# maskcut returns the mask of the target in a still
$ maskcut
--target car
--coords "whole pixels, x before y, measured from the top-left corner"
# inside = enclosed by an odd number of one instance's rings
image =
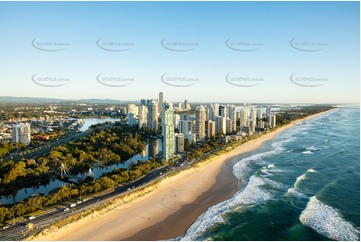
[[[31,216],[30,215],[29,220],[32,220],[36,218],[35,216]]]
[[[66,208],[63,210],[64,212],[69,211],[69,208]]]

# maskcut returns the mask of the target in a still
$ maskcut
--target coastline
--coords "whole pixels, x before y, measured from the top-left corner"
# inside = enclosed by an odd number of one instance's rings
[[[231,151],[225,154],[212,158],[212,162],[205,162],[205,164],[193,167],[161,181],[157,189],[143,196],[133,199],[130,203],[117,206],[117,207],[102,215],[96,214],[89,216],[78,221],[67,225],[53,232],[46,235],[41,234],[34,238],[34,240],[162,240],[171,239],[182,235],[193,222],[204,212],[211,206],[232,197],[234,193],[238,190],[238,180],[232,175],[232,168],[225,163],[231,159],[235,159],[242,154],[251,151],[260,147],[264,141],[273,139],[277,135],[287,129],[306,120],[322,115],[333,110],[333,109],[313,115],[292,122],[277,129],[245,143],[235,148]]]

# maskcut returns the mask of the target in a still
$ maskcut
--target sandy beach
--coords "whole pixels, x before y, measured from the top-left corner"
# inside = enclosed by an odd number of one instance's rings
[[[272,139],[277,135],[287,129],[307,119],[324,114],[320,113],[293,122],[265,135],[253,140],[249,141],[242,145],[223,155],[214,158],[212,162],[198,167],[193,167],[178,174],[165,179],[161,182],[158,189],[141,197],[135,199],[130,203],[121,205],[102,215],[92,216],[87,217],[77,222],[72,223],[65,226],[56,231],[46,235],[40,235],[34,240],[165,240],[174,238],[182,235],[193,222],[204,212],[211,206],[216,204],[229,198],[238,190],[239,186],[237,179],[232,175],[232,167],[226,164],[230,161],[235,160],[240,155],[253,150],[261,146],[264,141]]]

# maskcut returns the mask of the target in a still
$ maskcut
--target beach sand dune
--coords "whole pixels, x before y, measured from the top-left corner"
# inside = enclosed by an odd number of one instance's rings
[[[235,159],[242,154],[253,150],[261,146],[264,141],[272,139],[278,134],[290,127],[301,122],[306,119],[294,121],[293,122],[258,138],[250,141],[221,156],[217,157],[210,163],[196,167],[193,167],[178,174],[165,179],[161,183],[158,189],[143,196],[135,199],[130,203],[121,205],[102,215],[89,216],[81,220],[67,225],[54,232],[44,235],[40,235],[34,240],[163,240],[175,238],[183,234],[190,225],[204,212],[211,206],[216,204],[229,198],[238,190],[238,182],[232,173],[232,167],[226,165],[231,159]],[[305,118],[308,119],[321,114],[317,114]]]

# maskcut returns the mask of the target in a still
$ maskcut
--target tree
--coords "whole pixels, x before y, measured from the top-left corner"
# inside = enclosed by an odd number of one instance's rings
[[[10,212],[8,208],[4,207],[0,207],[0,222],[3,222],[7,216],[8,217],[10,214]]]

